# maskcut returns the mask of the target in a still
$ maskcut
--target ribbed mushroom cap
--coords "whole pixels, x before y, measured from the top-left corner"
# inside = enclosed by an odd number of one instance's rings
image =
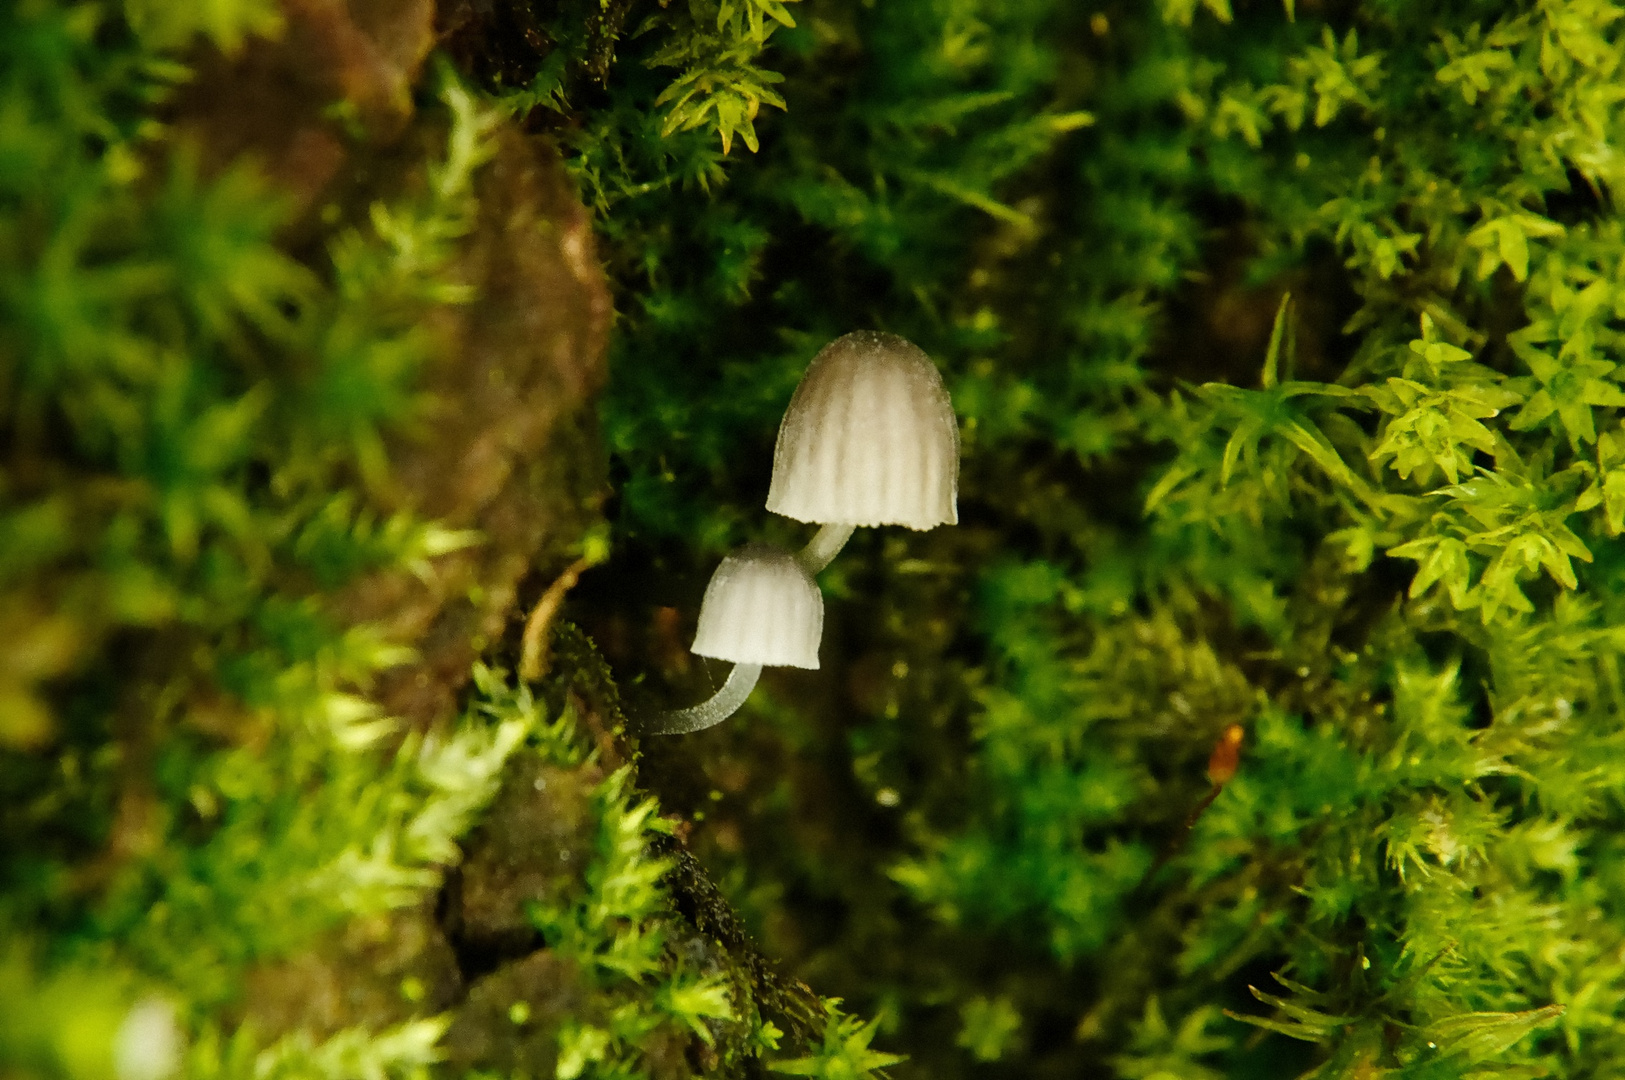
[[[897,335],[862,330],[837,339],[815,355],[794,394],[779,430],[767,510],[802,521],[870,526],[894,524],[920,530],[957,522],[958,430],[952,406],[935,364],[922,350]]]
[[[726,557],[712,577],[703,598],[695,640],[691,649],[694,654],[738,663],[817,669],[823,619],[822,595],[815,581],[790,553],[767,545],[751,544]]]

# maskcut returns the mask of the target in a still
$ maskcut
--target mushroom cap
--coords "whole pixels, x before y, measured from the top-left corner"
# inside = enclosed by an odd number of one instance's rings
[[[823,621],[823,597],[814,579],[789,552],[767,545],[753,543],[726,557],[715,572],[704,595],[692,650],[693,654],[740,663],[817,669]]]
[[[934,362],[923,351],[898,335],[860,330],[835,340],[815,355],[794,394],[779,429],[767,510],[802,521],[870,526],[894,524],[920,530],[957,522],[958,430],[951,402]]]

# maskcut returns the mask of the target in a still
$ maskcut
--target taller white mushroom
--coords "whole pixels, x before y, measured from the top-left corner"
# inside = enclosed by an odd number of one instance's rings
[[[691,708],[665,713],[644,725],[645,734],[674,734],[702,730],[723,721],[740,707],[753,689],[764,665],[817,669],[823,621],[822,595],[808,571],[790,553],[768,545],[752,544],[726,557],[715,572],[703,597],[696,635],[691,651],[697,655],[732,661],[736,665],[712,699]]]
[[[811,574],[823,570],[845,544],[855,527],[896,524],[921,531],[957,522],[958,432],[952,405],[935,364],[922,350],[897,335],[861,330],[835,340],[815,355],[793,396],[779,429],[767,510],[823,527],[798,558]]]

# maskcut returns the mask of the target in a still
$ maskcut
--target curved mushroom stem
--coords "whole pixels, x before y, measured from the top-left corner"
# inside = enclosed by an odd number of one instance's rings
[[[823,524],[819,531],[804,549],[795,557],[810,574],[816,575],[830,563],[846,544],[855,529],[855,525],[843,523]]]
[[[692,707],[663,713],[651,719],[643,728],[641,734],[676,734],[694,732],[714,726],[732,715],[746,700],[757,682],[762,669],[760,664],[736,664],[720,689],[708,700]]]

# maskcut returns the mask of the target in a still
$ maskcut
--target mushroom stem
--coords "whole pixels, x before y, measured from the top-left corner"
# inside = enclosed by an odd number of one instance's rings
[[[831,523],[822,525],[819,531],[803,550],[795,557],[809,573],[815,575],[827,566],[844,547],[855,529],[854,524],[840,523]]]
[[[739,663],[735,665],[721,688],[708,700],[692,707],[663,713],[651,719],[643,729],[642,734],[678,734],[703,730],[724,721],[742,706],[757,682],[763,665]]]

